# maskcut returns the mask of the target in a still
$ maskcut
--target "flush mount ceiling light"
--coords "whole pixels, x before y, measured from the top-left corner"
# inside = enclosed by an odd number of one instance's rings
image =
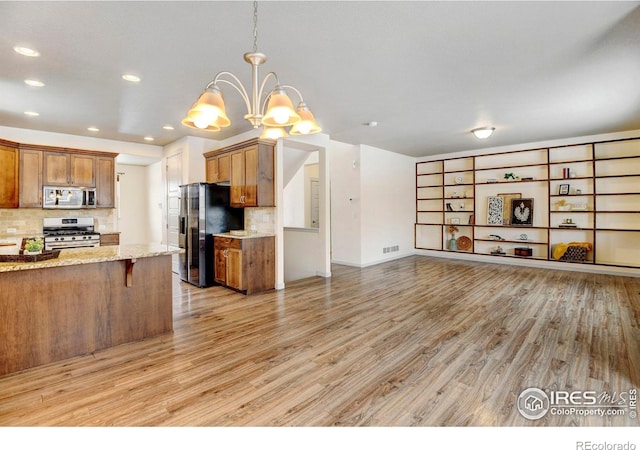
[[[29,86],[36,87],[43,87],[45,84],[42,82],[38,80],[30,79],[25,79],[24,82],[26,84]]]
[[[252,75],[251,96],[236,76],[228,71],[219,72],[207,86],[188,112],[182,123],[189,127],[202,130],[217,131],[224,127],[228,127],[231,123],[226,113],[220,85],[225,84],[234,88],[244,100],[248,112],[243,117],[251,123],[254,128],[264,127],[261,137],[273,139],[287,136],[286,127],[291,127],[289,133],[293,135],[303,135],[316,133],[321,131],[312,113],[304,101],[300,92],[293,86],[281,84],[275,72],[269,72],[259,83],[259,66],[266,62],[266,55],[257,52],[257,1],[254,1],[253,31],[254,39],[253,52],[245,53],[244,60],[251,65]],[[293,105],[285,90],[291,90],[299,96],[299,103],[295,111]],[[275,79],[275,87],[262,99],[266,83],[271,76]]]
[[[484,127],[480,128],[477,128],[470,131],[479,139],[484,139],[488,138],[492,134],[495,129],[494,127]]]
[[[41,56],[39,52],[33,49],[25,47],[17,46],[15,48],[14,46],[14,51],[20,54],[21,55],[31,57],[36,57]]]
[[[36,117],[40,115],[38,112],[32,111],[25,111],[24,114],[28,116]]]
[[[137,83],[141,81],[141,78],[135,75],[131,74],[124,74],[123,76],[122,74],[122,79],[133,83]]]

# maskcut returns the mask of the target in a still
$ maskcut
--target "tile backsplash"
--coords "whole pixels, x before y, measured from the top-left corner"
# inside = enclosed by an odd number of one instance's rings
[[[272,207],[245,207],[245,230],[268,234],[275,234],[275,230],[276,208]]]
[[[0,209],[0,238],[4,237],[21,236],[35,236],[42,235],[43,218],[48,217],[93,217],[95,220],[95,230],[99,232],[104,232],[117,231],[117,218],[116,209],[67,210],[49,210],[33,208],[19,208],[15,209]],[[9,234],[7,230],[12,228],[17,232]]]

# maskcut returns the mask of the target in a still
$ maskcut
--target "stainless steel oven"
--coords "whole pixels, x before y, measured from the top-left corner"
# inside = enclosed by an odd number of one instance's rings
[[[81,217],[77,218],[43,218],[43,230],[45,250],[77,248],[96,247],[100,247],[100,235],[94,231],[94,219],[89,217]]]

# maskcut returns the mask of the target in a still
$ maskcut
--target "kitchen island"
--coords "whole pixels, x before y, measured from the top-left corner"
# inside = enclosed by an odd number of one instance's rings
[[[169,332],[172,330],[172,288],[171,255],[181,251],[160,245],[121,245],[103,247],[61,250],[58,258],[35,262],[16,262],[0,263],[0,375],[76,356],[87,354],[113,346]]]

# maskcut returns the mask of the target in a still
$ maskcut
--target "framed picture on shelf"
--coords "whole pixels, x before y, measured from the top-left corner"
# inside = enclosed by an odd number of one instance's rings
[[[533,223],[534,203],[533,205],[534,199],[532,198],[522,198],[520,199],[512,200],[511,209],[511,225],[518,226],[531,226]]]
[[[503,225],[503,212],[504,198],[497,196],[488,196],[487,213],[487,225]]]
[[[458,218],[451,218],[450,220],[450,224],[460,224],[460,219]]]
[[[559,185],[558,194],[561,195],[568,195],[570,191],[570,185],[568,184],[561,184]]]
[[[503,210],[502,217],[504,225],[509,225],[511,218],[511,204],[514,199],[520,199],[523,195],[520,193],[499,193],[498,196],[503,198]]]

